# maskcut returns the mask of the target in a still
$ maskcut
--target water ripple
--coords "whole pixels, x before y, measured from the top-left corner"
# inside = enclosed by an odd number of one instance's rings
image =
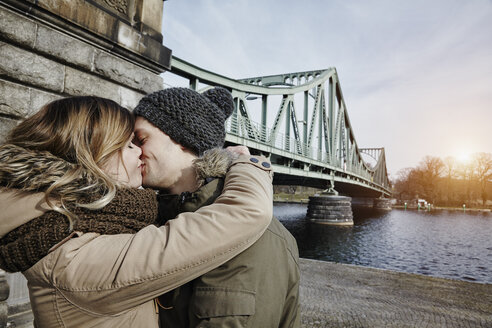
[[[492,248],[490,238],[492,234],[492,213],[487,215],[445,211],[425,212],[394,210],[383,215],[368,212],[354,211],[354,227],[338,227],[312,224],[305,219],[306,205],[281,204],[274,207],[274,213],[297,239],[301,257],[369,266],[379,268],[485,283],[492,283]]]

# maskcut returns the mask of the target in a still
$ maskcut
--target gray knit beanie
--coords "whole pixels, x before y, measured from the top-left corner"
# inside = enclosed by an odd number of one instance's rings
[[[200,155],[205,151],[212,148],[223,146],[225,139],[225,121],[232,113],[234,106],[231,93],[222,87],[215,87],[201,94],[188,88],[169,88],[152,93],[142,98],[134,110],[134,115],[141,116],[160,129],[176,142]]]

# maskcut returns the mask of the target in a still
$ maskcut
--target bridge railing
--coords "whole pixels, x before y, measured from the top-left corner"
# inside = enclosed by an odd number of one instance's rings
[[[337,166],[333,161],[330,161],[328,154],[313,147],[309,147],[307,144],[297,141],[296,138],[288,137],[284,134],[279,132],[273,134],[271,128],[249,120],[241,116],[234,115],[226,121],[226,132],[233,135],[257,142],[281,150],[294,154],[328,163],[332,165]]]
[[[250,140],[281,150],[286,151],[292,154],[303,156],[307,159],[314,159],[338,168],[343,171],[353,173],[366,179],[372,182],[372,175],[360,165],[350,164],[344,163],[338,158],[331,156],[325,151],[321,151],[316,147],[310,147],[305,143],[299,142],[295,137],[287,137],[285,134],[278,132],[273,136],[272,129],[259,123],[250,120],[239,115],[233,115],[226,121],[226,132],[233,135]]]

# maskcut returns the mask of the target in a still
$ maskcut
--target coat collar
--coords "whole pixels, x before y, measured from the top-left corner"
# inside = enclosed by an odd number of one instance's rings
[[[159,224],[164,224],[169,220],[174,218],[179,214],[185,212],[193,212],[204,206],[212,204],[221,193],[224,185],[224,179],[220,178],[215,178],[211,179],[206,179],[210,181],[194,192],[184,192],[178,195],[174,194],[160,194],[157,196],[159,207]]]

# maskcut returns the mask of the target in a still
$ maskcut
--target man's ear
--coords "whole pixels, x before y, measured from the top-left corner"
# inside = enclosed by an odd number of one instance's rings
[[[193,155],[196,157],[199,157],[199,155],[197,154],[192,150],[178,143],[179,146],[182,151]]]

